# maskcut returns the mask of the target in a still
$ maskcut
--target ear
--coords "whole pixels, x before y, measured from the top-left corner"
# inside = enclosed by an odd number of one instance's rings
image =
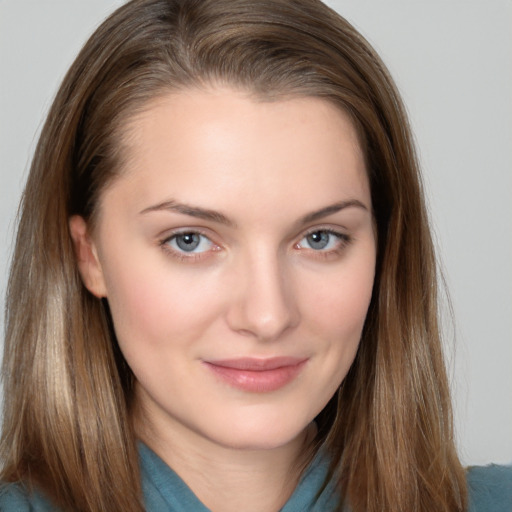
[[[73,241],[78,267],[84,284],[89,291],[98,298],[106,297],[107,293],[102,268],[100,263],[95,245],[89,233],[87,225],[82,216],[75,215],[69,218],[69,229]]]

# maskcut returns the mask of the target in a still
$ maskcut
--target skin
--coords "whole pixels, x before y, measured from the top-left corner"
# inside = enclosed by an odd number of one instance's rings
[[[355,357],[372,291],[376,249],[369,185],[362,154],[353,125],[343,112],[322,99],[296,97],[272,102],[261,101],[242,92],[224,88],[173,93],[153,101],[127,128],[127,163],[120,176],[102,193],[95,232],[90,232],[82,217],[69,220],[84,283],[95,296],[108,298],[120,347],[136,378],[138,412],[136,423],[139,434],[186,482],[212,511],[278,510],[291,494],[298,480],[297,462],[307,443],[314,419],[338,388]],[[273,391],[242,390],[216,375],[207,362],[246,357],[260,361],[279,356],[293,357],[304,361],[292,379]],[[182,233],[198,233],[199,245],[191,252]]]

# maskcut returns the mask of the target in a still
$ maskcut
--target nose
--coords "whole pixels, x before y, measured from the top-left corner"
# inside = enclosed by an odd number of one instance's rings
[[[285,266],[279,262],[279,258],[275,254],[264,255],[260,254],[251,258],[237,269],[234,286],[234,292],[227,316],[227,320],[230,328],[242,334],[253,337],[261,341],[272,341],[277,339],[286,331],[294,327],[299,323],[300,317],[299,312],[293,292],[292,280]]]

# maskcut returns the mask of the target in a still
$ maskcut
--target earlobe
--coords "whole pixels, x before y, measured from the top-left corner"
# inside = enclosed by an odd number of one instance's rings
[[[75,215],[69,218],[69,228],[73,243],[78,267],[84,284],[89,291],[98,298],[106,297],[107,293],[102,268],[100,263],[95,245],[91,238],[86,221],[80,215]]]

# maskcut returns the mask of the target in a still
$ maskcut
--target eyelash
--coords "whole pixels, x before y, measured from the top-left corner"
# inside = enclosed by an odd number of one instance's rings
[[[222,248],[211,240],[210,236],[198,229],[189,229],[175,232],[158,242],[160,247],[170,256],[180,261],[191,263],[204,259],[211,252],[217,252]],[[352,238],[346,234],[329,228],[315,227],[302,235],[297,243],[294,244],[294,248],[301,251],[305,250],[314,254],[315,257],[323,258],[327,258],[335,256],[339,254],[352,242]],[[169,243],[183,235],[198,235],[207,239],[213,248],[198,253],[182,251],[171,247]],[[326,250],[300,247],[300,242],[315,233],[323,233],[337,238],[338,242],[335,248]]]

